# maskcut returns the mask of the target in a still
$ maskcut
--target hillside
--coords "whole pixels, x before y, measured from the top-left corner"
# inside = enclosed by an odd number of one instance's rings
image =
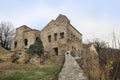
[[[1,52],[3,53],[7,53],[9,54],[4,54],[0,55],[0,61],[1,59],[0,64],[0,80],[57,80],[59,72],[60,72],[61,68],[64,58],[64,57],[61,56],[57,57],[59,56],[54,56],[45,60],[44,64],[38,66],[31,64],[24,64],[12,63],[11,60],[11,53],[10,55],[9,51],[5,50],[2,48],[1,47]]]
[[[6,50],[0,46],[0,54],[8,53],[10,52]]]
[[[111,66],[112,68],[109,73],[109,77],[113,80],[116,79],[114,80],[119,79],[120,79],[120,75],[119,77],[120,73],[120,50],[119,49],[105,48],[103,49],[101,49],[101,53],[99,53],[99,57],[101,68],[104,68],[104,66],[108,65],[110,62],[111,60],[112,62]],[[104,69],[104,70],[105,70],[106,69]]]

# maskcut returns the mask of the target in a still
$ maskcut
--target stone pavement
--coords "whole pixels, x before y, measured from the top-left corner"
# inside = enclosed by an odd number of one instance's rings
[[[72,57],[70,53],[72,52],[69,51],[65,53],[65,61],[62,71],[60,72],[58,80],[88,80],[86,76],[85,76],[83,71],[77,63],[75,59]]]

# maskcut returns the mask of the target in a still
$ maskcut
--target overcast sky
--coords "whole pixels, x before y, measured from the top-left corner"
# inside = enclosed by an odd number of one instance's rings
[[[59,14],[63,14],[67,16],[70,20],[72,25],[79,31],[83,34],[83,40],[85,41],[86,39],[99,38],[110,40],[113,30],[114,31],[118,34],[120,35],[120,0],[0,0],[0,21],[8,21],[12,23],[16,28],[22,25],[26,25],[32,28],[41,30],[44,26],[48,24],[51,19],[55,19]]]

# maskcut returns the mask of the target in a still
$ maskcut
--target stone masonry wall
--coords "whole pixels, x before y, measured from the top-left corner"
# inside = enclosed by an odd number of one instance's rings
[[[36,37],[40,37],[40,31],[32,29],[24,25],[16,29],[16,35],[12,41],[11,51],[12,50],[13,51],[25,49],[30,47],[29,46],[35,42],[36,38]],[[25,42],[25,40],[26,40],[26,41]]]
[[[88,80],[88,79],[84,73],[82,69],[77,63],[75,59],[71,56],[71,52],[69,51],[65,53],[65,62],[61,72],[60,72],[58,80]]]
[[[74,50],[80,52],[81,52],[82,44],[82,34],[74,28],[71,24],[69,19],[64,15],[60,14],[55,20],[51,20],[41,31],[32,29],[24,25],[16,29],[16,35],[12,42],[12,51],[20,50],[24,49],[28,49],[30,45],[34,43],[34,42],[38,36],[40,37],[43,43],[45,52],[49,54],[51,55],[49,56],[58,55],[64,55],[65,52],[69,50]],[[25,44],[25,39],[27,42],[27,44]],[[15,47],[15,43],[16,41],[16,45]]]
[[[42,29],[41,34],[41,39],[43,42],[43,46],[44,44],[45,51],[49,52],[51,55],[55,55],[54,48],[57,48],[58,50],[58,55],[64,55],[65,52],[69,50],[74,50],[81,51],[82,45],[82,34],[75,29],[70,23],[70,20],[65,16],[60,14],[56,19],[57,20],[51,20],[51,22],[47,24],[45,28]],[[63,33],[64,33],[64,38],[61,39],[61,38],[60,34]],[[49,43],[48,36],[52,37],[51,38],[51,40]],[[56,39],[57,38],[55,41],[55,34],[57,35]]]

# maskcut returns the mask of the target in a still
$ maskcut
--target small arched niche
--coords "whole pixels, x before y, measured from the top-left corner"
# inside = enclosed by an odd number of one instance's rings
[[[24,43],[26,47],[28,44],[28,40],[26,39],[24,39]]]

